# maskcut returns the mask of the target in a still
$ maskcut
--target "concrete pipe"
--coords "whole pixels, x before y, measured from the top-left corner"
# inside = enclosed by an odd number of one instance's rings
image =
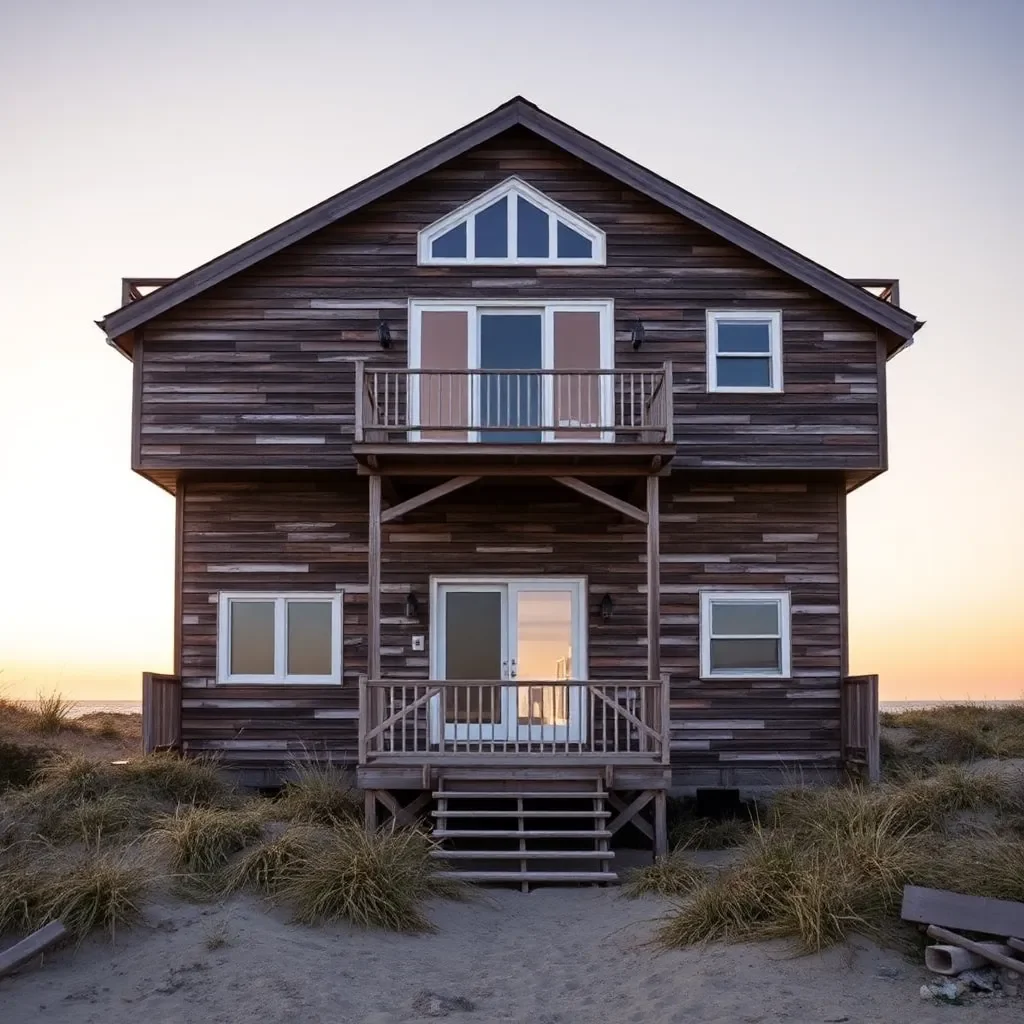
[[[925,964],[928,970],[941,975],[956,975],[963,971],[987,965],[991,962],[981,955],[953,945],[932,945],[925,948]],[[1013,951],[1008,946],[997,943],[978,943],[987,949],[1005,956],[1011,956]]]

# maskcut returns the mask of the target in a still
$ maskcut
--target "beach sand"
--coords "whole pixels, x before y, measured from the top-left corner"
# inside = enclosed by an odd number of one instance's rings
[[[519,892],[489,889],[471,902],[438,904],[431,910],[437,934],[408,936],[338,927],[309,928],[288,923],[286,915],[246,896],[208,907],[169,902],[148,908],[145,923],[116,939],[98,938],[48,956],[45,963],[0,982],[0,1020],[7,1024],[243,1024],[410,1024],[437,1019],[426,992],[467,1000],[474,1009],[451,1009],[451,1024],[613,1024],[656,1022],[752,1024],[777,1021],[924,1024],[928,1022],[1007,1022],[1024,1020],[1024,999],[988,999],[957,1008],[923,1002],[917,993],[927,973],[917,965],[863,941],[811,957],[796,957],[782,944],[719,946],[662,953],[645,944],[668,904],[656,899],[629,900],[616,889],[566,888]]]

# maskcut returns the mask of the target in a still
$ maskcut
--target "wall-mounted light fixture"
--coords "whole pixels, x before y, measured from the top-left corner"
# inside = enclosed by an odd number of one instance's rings
[[[603,597],[600,603],[600,613],[602,621],[606,622],[610,621],[614,607],[612,599],[607,592]]]
[[[632,350],[639,350],[645,339],[645,327],[638,316],[633,326],[631,333]]]
[[[389,325],[383,318],[379,316],[377,327],[377,338],[382,348],[387,349],[391,347],[392,339]]]
[[[415,619],[418,618],[420,609],[418,600],[413,592],[410,591],[407,595],[405,603],[405,613],[407,618]]]

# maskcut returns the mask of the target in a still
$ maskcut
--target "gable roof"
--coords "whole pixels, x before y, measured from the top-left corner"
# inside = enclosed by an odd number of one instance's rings
[[[547,113],[519,95],[489,113],[356,184],[111,313],[96,323],[116,346],[124,350],[123,336],[160,314],[383,196],[519,124],[573,155],[861,315],[898,338],[908,340],[922,324],[909,312],[882,300],[835,273],[665,179]]]

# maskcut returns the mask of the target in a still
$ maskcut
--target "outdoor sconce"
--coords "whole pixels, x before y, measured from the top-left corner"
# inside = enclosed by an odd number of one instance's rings
[[[389,325],[383,318],[379,318],[377,326],[377,338],[382,348],[387,349],[391,347],[392,339]]]
[[[405,606],[406,617],[414,619],[419,618],[419,603],[414,593],[410,591],[406,597]]]
[[[609,594],[606,593],[600,603],[600,613],[602,621],[606,622],[610,621],[614,607],[613,602]]]
[[[641,320],[637,318],[633,326],[631,333],[631,337],[632,347],[634,351],[640,348],[645,339],[645,328]]]

